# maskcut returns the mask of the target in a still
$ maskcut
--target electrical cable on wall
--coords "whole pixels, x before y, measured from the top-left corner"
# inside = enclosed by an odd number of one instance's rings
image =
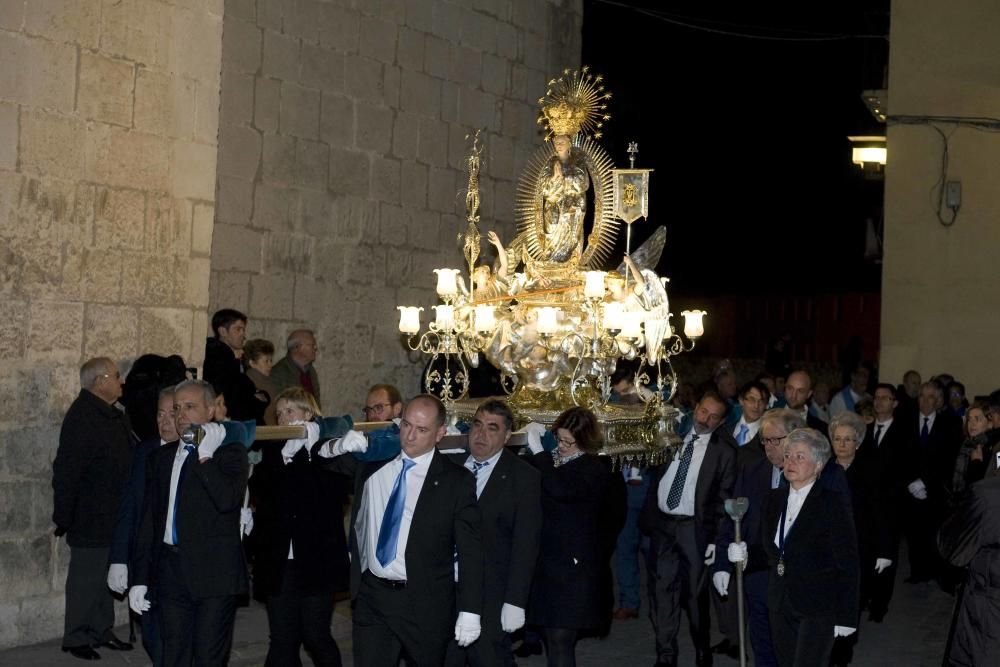
[[[1000,119],[989,117],[937,116],[904,115],[891,115],[886,119],[887,125],[926,125],[938,133],[942,140],[941,164],[939,177],[931,189],[932,202],[936,199],[935,211],[940,224],[946,227],[953,226],[961,205],[947,206],[951,211],[950,220],[942,215],[942,208],[945,208],[945,193],[948,181],[949,149],[949,142],[951,134],[958,128],[967,128],[984,132],[1000,132]],[[940,126],[942,125],[951,126],[950,130],[946,133]]]

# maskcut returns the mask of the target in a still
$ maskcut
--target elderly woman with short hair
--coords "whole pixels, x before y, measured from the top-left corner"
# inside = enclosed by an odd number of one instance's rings
[[[876,577],[894,578],[896,570],[892,566],[897,557],[898,533],[895,529],[893,487],[879,479],[877,463],[872,452],[858,449],[866,436],[866,424],[859,414],[844,411],[831,420],[829,429],[835,461],[844,469],[849,487],[858,546],[860,570],[860,606],[864,607],[869,603]],[[857,633],[848,637],[836,639],[833,651],[832,665],[848,665],[853,658],[853,648],[857,641]],[[886,610],[871,608],[870,619],[880,623]],[[870,447],[876,446],[872,441]]]
[[[839,493],[815,482],[832,454],[826,436],[813,429],[800,428],[790,432],[785,440],[783,473],[790,486],[773,489],[765,501],[763,527],[770,572],[768,592],[768,607],[775,652],[780,666],[828,665],[835,636],[847,636],[856,631],[858,619],[858,594],[859,582],[857,540],[852,517]]]

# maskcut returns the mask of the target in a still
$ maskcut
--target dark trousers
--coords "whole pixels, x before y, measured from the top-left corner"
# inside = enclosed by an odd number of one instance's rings
[[[833,616],[804,617],[784,606],[770,612],[770,621],[774,648],[780,667],[826,667],[829,662],[834,639],[833,631],[835,625]]]
[[[442,626],[431,619],[415,617],[413,592],[405,588],[393,589],[366,571],[362,577],[354,610],[352,631],[355,667],[383,667],[396,665],[401,655],[406,658],[408,667],[440,667],[444,662],[448,642],[452,637],[453,622]]]
[[[732,646],[739,646],[739,620],[738,597],[736,591],[736,573],[732,572],[727,596],[723,597],[715,590],[714,586],[708,586],[710,598],[717,617],[717,629]],[[726,554],[717,553],[715,558],[727,558]]]
[[[64,635],[62,646],[68,648],[91,646],[111,638],[114,621],[113,596],[107,585],[109,548],[92,548],[70,547],[70,560],[66,582]]]
[[[908,497],[904,502],[904,531],[908,546],[910,570],[910,577],[919,581],[931,580],[939,576],[944,562],[938,554],[936,544],[936,535],[939,525],[938,512],[931,500],[921,501]]]
[[[773,646],[767,601],[767,594],[769,575],[769,571],[761,570],[744,576],[744,584],[747,600],[750,640],[754,655],[754,667],[778,667],[778,663]],[[732,582],[729,587],[732,591]]]
[[[503,631],[498,617],[489,619],[484,615],[482,619],[482,631],[480,637],[472,644],[465,648],[459,647],[454,640],[449,641],[445,663],[445,667],[464,667],[468,665],[472,667],[513,667],[515,663],[511,649],[511,635]]]
[[[160,609],[159,605],[153,605],[151,608],[139,616],[140,622],[142,645],[150,658],[154,667],[161,667],[163,663],[163,654],[162,639],[160,627],[161,622],[160,617]]]
[[[651,614],[656,640],[657,659],[666,662],[677,662],[677,635],[679,631],[681,608],[687,612],[691,634],[696,650],[707,650],[709,643],[709,601],[707,587],[708,568],[704,565],[704,550],[699,547],[695,534],[695,523],[693,519],[675,520],[664,515],[660,515],[658,524],[651,538],[651,544],[654,561],[649,569]]]
[[[265,663],[266,667],[300,667],[300,646],[304,644],[316,667],[341,667],[342,663],[339,649],[330,632],[331,619],[334,606],[334,596],[332,592],[315,593],[306,591],[302,584],[302,574],[293,559],[285,563],[282,579],[282,587],[279,593],[269,596],[266,602],[270,635],[270,643]]]
[[[182,554],[165,546],[159,562],[155,604],[159,604],[164,656],[163,664],[167,667],[211,666],[226,665],[231,647],[237,596],[198,598],[193,596],[184,582],[181,566]]]

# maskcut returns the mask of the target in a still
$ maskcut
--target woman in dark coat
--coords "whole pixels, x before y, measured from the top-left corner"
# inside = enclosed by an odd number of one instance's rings
[[[875,459],[858,450],[865,437],[866,427],[862,417],[852,412],[842,412],[831,419],[829,426],[833,452],[837,462],[844,470],[851,496],[851,503],[858,547],[860,574],[860,607],[865,607],[871,596],[876,577],[893,577],[896,570],[889,569],[897,558],[898,542],[892,493],[895,487],[879,479]],[[849,636],[837,638],[834,643],[831,664],[837,666],[849,664],[853,658],[853,650],[858,638],[858,632]],[[871,619],[880,621],[886,611],[882,609],[871,609]]]
[[[856,630],[858,621],[859,560],[853,518],[839,493],[816,483],[818,476],[829,459],[831,450],[827,438],[815,429],[801,428],[792,431],[786,438],[783,474],[790,486],[772,490],[764,502],[762,527],[770,571],[768,590],[768,606],[774,650],[780,667],[807,665],[821,667],[828,664],[835,637],[852,635]]]
[[[545,629],[547,660],[550,667],[575,666],[575,644],[580,632],[601,628],[609,622],[613,601],[607,589],[611,577],[610,558],[625,517],[625,490],[622,477],[611,472],[607,463],[596,455],[602,444],[601,430],[593,413],[583,408],[573,408],[561,414],[552,426],[558,445],[554,451],[537,453],[531,461],[541,472],[543,523],[538,563],[534,579],[528,615],[531,623]]]
[[[348,589],[349,560],[342,520],[342,514],[348,480],[326,469],[319,450],[326,445],[306,439],[264,445],[262,462],[256,466],[250,481],[256,504],[253,533],[255,548],[254,575],[254,594],[256,599],[266,602],[270,634],[270,644],[265,665],[272,667],[298,666],[300,645],[304,644],[316,665],[338,667],[342,664],[339,650],[330,633],[335,592]],[[281,392],[275,401],[279,425],[307,422],[320,415],[313,396],[298,386]]]

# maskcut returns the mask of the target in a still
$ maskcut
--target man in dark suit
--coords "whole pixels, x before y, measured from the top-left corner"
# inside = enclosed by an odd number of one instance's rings
[[[317,372],[313,364],[317,357],[318,347],[313,331],[306,329],[297,329],[289,333],[286,340],[287,354],[273,365],[269,378],[279,393],[285,389],[294,386],[300,386],[310,392],[316,400],[317,405],[322,406],[320,399],[320,383]],[[371,416],[366,418],[373,420]]]
[[[784,395],[788,408],[800,413],[805,420],[808,427],[816,430],[827,436],[827,423],[809,413],[808,406],[813,393],[812,378],[805,370],[797,370],[788,375],[784,389]]]
[[[228,415],[232,419],[241,421],[262,419],[266,405],[256,398],[257,389],[253,382],[244,372],[242,363],[244,346],[246,339],[247,316],[241,312],[233,309],[221,309],[213,314],[211,324],[214,336],[206,339],[205,354],[203,368],[203,379],[211,383],[216,394],[223,394]]]
[[[540,475],[538,471],[505,448],[513,429],[513,413],[504,401],[493,399],[482,403],[475,414],[469,434],[469,452],[455,455],[451,459],[472,471],[476,481],[478,503],[482,516],[482,534],[485,569],[483,596],[482,633],[479,639],[467,648],[459,647],[455,641],[450,643],[446,663],[449,667],[474,666],[513,666],[509,635],[524,625],[532,578],[538,554],[541,523]]]
[[[117,594],[123,594],[128,588],[129,571],[135,572],[134,558],[143,513],[147,465],[150,455],[160,447],[178,439],[174,414],[174,387],[162,389],[159,395],[156,417],[158,436],[141,442],[135,449],[132,465],[116,522],[109,558],[110,562],[107,581],[109,588]],[[143,645],[154,665],[162,665],[162,644],[160,634],[159,607],[152,608],[141,616],[142,639]]]
[[[693,426],[674,460],[655,469],[652,474],[650,489],[640,522],[640,530],[650,535],[653,565],[650,569],[651,615],[656,636],[657,665],[675,667],[678,663],[677,634],[679,630],[681,608],[686,608],[696,651],[696,664],[700,667],[712,664],[708,607],[707,566],[714,562],[716,537],[725,519],[724,501],[731,497],[736,474],[736,450],[726,433],[718,428],[724,421],[727,405],[715,392],[706,392],[696,407],[693,417]]]
[[[59,445],[53,465],[53,518],[56,538],[65,534],[71,553],[65,588],[65,619],[62,649],[79,659],[95,660],[101,657],[92,647],[98,646],[118,650],[132,650],[132,645],[117,639],[113,634],[114,615],[113,600],[106,586],[106,572],[114,525],[132,458],[131,428],[125,412],[116,405],[123,389],[119,370],[111,359],[101,357],[87,360],[80,369],[81,391],[65,415],[59,437]]]
[[[483,557],[480,510],[477,505],[474,475],[436,451],[436,445],[446,434],[444,405],[434,396],[421,395],[407,403],[400,425],[400,455],[388,461],[366,464],[357,477],[352,539],[352,589],[356,602],[353,618],[354,663],[359,667],[378,667],[397,664],[401,653],[416,667],[436,667],[442,664],[452,632],[458,645],[465,648],[479,637],[483,600]],[[457,556],[458,584],[454,579]]]
[[[872,461],[874,469],[873,474],[882,488],[880,496],[888,506],[882,508],[883,515],[898,517],[901,505],[908,495],[903,481],[909,436],[904,417],[896,417],[899,407],[897,389],[888,383],[879,383],[873,393],[875,420],[867,429],[865,438],[858,455]],[[881,622],[887,612],[893,593],[898,559],[892,559],[893,563],[878,577],[873,577],[871,582],[868,619],[874,622]],[[893,542],[898,542],[899,527],[897,521],[891,521],[887,523]]]
[[[224,665],[229,656],[237,598],[248,591],[247,576],[240,536],[240,516],[249,470],[246,448],[242,443],[222,444],[226,429],[212,422],[215,412],[215,393],[209,382],[190,379],[176,386],[174,397],[175,421],[180,435],[193,425],[201,425],[205,435],[196,449],[179,441],[165,445],[151,453],[146,485],[147,498],[136,549],[133,585],[129,594],[131,609],[142,614],[155,603],[160,609],[164,664],[168,667],[196,664]]]
[[[944,405],[943,388],[934,381],[922,384],[918,398],[918,413],[915,420],[911,414],[907,427],[909,442],[902,462],[907,493],[903,502],[903,516],[909,552],[910,574],[906,583],[916,583],[940,577],[943,573],[944,563],[938,554],[934,542],[936,531],[946,514],[955,461],[962,438],[961,419],[942,409]]]

